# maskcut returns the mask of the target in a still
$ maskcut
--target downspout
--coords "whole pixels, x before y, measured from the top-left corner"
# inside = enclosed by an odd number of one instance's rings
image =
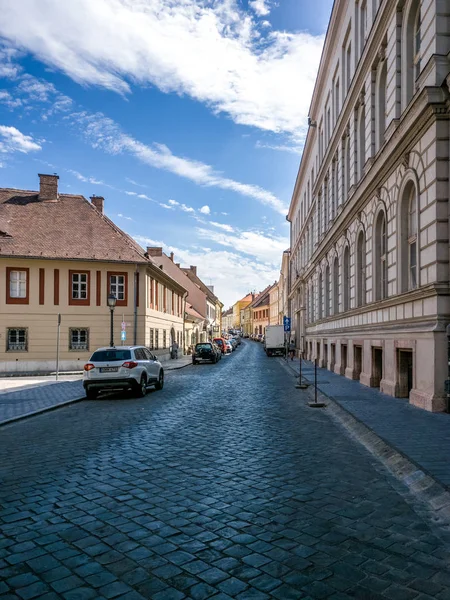
[[[185,334],[185,325],[186,305],[186,299],[188,294],[187,290],[183,295],[183,331],[182,335],[183,349],[183,355],[184,355],[186,351]]]
[[[137,329],[138,307],[138,285],[139,269],[137,264],[134,275],[134,323],[133,340],[133,344],[137,346]],[[145,344],[145,339],[144,342]]]

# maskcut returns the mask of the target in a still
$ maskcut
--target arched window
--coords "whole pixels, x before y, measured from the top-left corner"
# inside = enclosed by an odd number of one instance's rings
[[[402,65],[402,71],[404,80],[403,85],[405,95],[404,100],[404,108],[406,107],[414,95],[416,87],[416,81],[420,75],[421,63],[421,23],[420,0],[414,0],[411,4],[410,9],[406,16],[404,36],[404,48],[403,55],[407,63]]]
[[[327,264],[325,272],[325,315],[327,318],[330,314],[330,302],[331,304],[330,289],[331,285],[330,278],[330,269],[328,264]]]
[[[334,219],[336,212],[336,161],[337,160],[333,159],[332,164],[331,187],[331,200],[330,215],[330,219]]]
[[[362,179],[364,172],[364,168],[366,160],[365,135],[365,108],[364,104],[359,108],[358,121],[358,145],[357,143],[358,151],[358,180]]]
[[[362,230],[358,236],[356,248],[356,294],[357,306],[359,307],[365,305],[366,290],[365,286],[366,278],[366,259],[365,236]]]
[[[342,276],[343,298],[343,310],[347,312],[350,308],[350,256],[349,249],[348,245],[344,248],[343,259],[343,271]]]
[[[387,298],[387,243],[386,220],[384,212],[380,211],[376,220],[374,246],[375,246],[375,300],[381,300]]]
[[[400,227],[400,244],[401,260],[400,265],[401,287],[402,292],[415,289],[418,285],[417,276],[417,197],[416,188],[413,182],[409,181],[403,192],[400,209],[401,218]]]
[[[317,200],[317,241],[320,242],[321,235],[322,231],[322,194],[320,191]]]
[[[319,273],[318,286],[318,318],[321,319],[323,318],[323,277],[322,272]]]
[[[377,71],[376,86],[375,109],[375,151],[377,152],[382,146],[385,140],[386,118],[386,91],[387,69],[387,61],[385,60],[379,63]]]
[[[339,311],[339,262],[337,257],[335,257],[333,265],[333,314],[337,314]]]

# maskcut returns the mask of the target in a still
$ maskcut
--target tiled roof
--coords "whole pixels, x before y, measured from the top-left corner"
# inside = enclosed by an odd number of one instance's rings
[[[269,293],[272,288],[276,285],[276,281],[275,283],[268,286],[261,292],[260,292],[251,304],[250,306],[253,308],[258,308],[256,307],[262,306],[269,303]]]
[[[60,194],[56,202],[39,201],[38,192],[3,188],[0,191],[0,256],[11,256],[37,258],[92,260],[113,262],[152,263],[144,254],[145,252],[133,239],[120,229],[108,218],[100,213],[90,202],[80,195]]]
[[[190,315],[199,319],[203,320],[204,318],[200,313],[193,308],[190,304],[186,304],[186,312]]]

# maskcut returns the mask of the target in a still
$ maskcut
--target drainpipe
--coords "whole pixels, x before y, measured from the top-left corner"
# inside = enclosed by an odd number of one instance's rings
[[[183,341],[183,355],[184,355],[186,351],[185,334],[185,325],[186,305],[186,299],[188,294],[187,290],[183,295],[183,335],[182,333]]]
[[[137,322],[138,312],[137,308],[138,302],[138,283],[139,269],[137,264],[136,266],[134,276],[134,323],[133,340],[133,344],[137,346]]]

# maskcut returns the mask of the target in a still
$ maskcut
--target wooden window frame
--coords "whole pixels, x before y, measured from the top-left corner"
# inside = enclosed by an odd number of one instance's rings
[[[6,337],[6,352],[28,352],[28,328],[26,327],[9,327],[7,328]],[[24,330],[25,332],[25,348],[23,349],[10,349],[9,346],[9,332],[12,330]]]
[[[68,304],[71,306],[90,306],[91,284],[91,275],[90,270],[69,270],[68,285]],[[72,299],[72,276],[76,274],[87,274],[87,299]]]
[[[110,293],[111,285],[110,280],[111,276],[124,276],[124,300],[116,299],[116,307],[126,307],[128,304],[128,272],[111,271],[107,271],[107,280],[106,285],[107,287],[106,292],[108,297]]]
[[[44,306],[45,302],[45,269],[43,268],[39,268],[39,304]]]
[[[54,269],[54,305],[59,305],[59,269]]]
[[[30,279],[29,268],[21,267],[6,267],[6,304],[21,304],[19,305],[29,304],[29,299]],[[26,296],[22,298],[16,298],[10,296],[10,274],[15,271],[24,272],[26,273]]]
[[[71,327],[69,329],[68,350],[71,352],[88,352],[89,350],[90,338],[90,333],[89,328],[85,327]],[[86,348],[73,348],[72,345],[72,332],[75,331],[79,331],[81,330],[86,331],[86,335],[87,341]]]

